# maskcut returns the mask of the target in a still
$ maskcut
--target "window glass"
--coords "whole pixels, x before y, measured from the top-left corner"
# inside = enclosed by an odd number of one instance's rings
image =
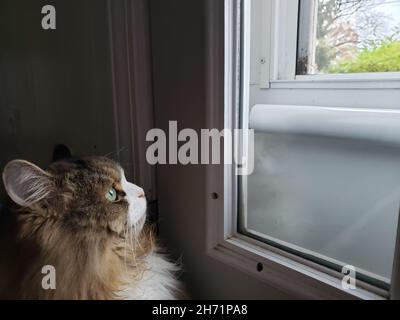
[[[265,133],[257,131],[255,141],[255,170],[247,179],[243,186],[244,197],[247,201],[241,225],[241,231],[251,236],[296,253],[317,262],[341,271],[343,266],[350,265],[355,267],[359,275],[367,276],[368,280],[378,280],[386,284],[390,282],[395,244],[400,198],[400,148],[387,145],[378,145],[355,139],[343,139],[314,136]]]
[[[300,0],[299,31],[297,73],[299,75],[377,72],[400,72],[400,0]]]
[[[296,33],[298,52],[298,74],[316,74],[370,72],[400,72],[400,35],[400,0],[323,0],[277,1],[272,3],[277,16],[268,17],[268,7],[260,9],[261,0],[252,0],[251,17],[243,20],[244,31],[251,30],[243,33],[241,51],[254,54],[241,54],[242,86],[241,125],[255,130],[254,158],[255,168],[251,175],[239,178],[238,229],[240,233],[342,273],[344,266],[355,267],[358,278],[384,289],[388,289],[391,281],[400,203],[400,171],[399,90],[385,87],[386,81],[363,81],[368,87],[352,88],[345,82],[338,87],[320,86],[319,81],[293,81],[296,53]],[[270,62],[272,73],[277,72],[279,80],[266,87],[257,85],[257,76],[263,72],[268,61],[260,58],[265,46],[272,50]],[[265,45],[260,44],[260,39],[267,39],[261,22],[272,25],[271,40]],[[300,32],[292,19],[298,15]],[[247,71],[255,77],[246,84]],[[248,68],[245,58],[251,60],[253,69]],[[293,82],[306,87],[289,87]],[[280,81],[281,66],[284,81]],[[291,74],[286,82],[286,73]],[[246,40],[251,44],[249,51]]]

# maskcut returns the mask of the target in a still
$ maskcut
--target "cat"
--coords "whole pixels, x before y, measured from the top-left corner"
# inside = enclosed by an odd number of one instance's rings
[[[86,157],[86,158],[62,160],[54,162],[45,170],[25,160],[13,160],[6,165],[3,172],[3,181],[9,200],[2,210],[0,218],[0,298],[17,299],[177,299],[183,296],[181,286],[176,277],[179,267],[169,261],[157,250],[152,230],[146,223],[146,200],[144,192],[141,188],[127,181],[123,170],[119,164],[105,157]],[[53,287],[46,287],[42,282],[47,282],[44,266],[51,266],[55,274]]]

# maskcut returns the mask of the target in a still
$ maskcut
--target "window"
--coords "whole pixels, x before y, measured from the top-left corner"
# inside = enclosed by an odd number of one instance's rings
[[[297,293],[301,296],[328,297],[393,298],[398,287],[398,266],[395,258],[400,201],[400,71],[397,67],[398,51],[391,49],[399,44],[398,31],[400,24],[400,2],[393,0],[372,1],[302,0],[225,0],[225,103],[224,126],[255,129],[255,171],[249,176],[236,177],[230,167],[224,169],[224,187],[225,200],[223,210],[213,201],[209,201],[209,246],[211,254],[280,287]],[[348,291],[342,288],[343,271],[348,267],[356,269],[357,289]],[[218,102],[218,78],[214,73],[218,65],[210,65],[210,91],[214,100]],[[220,174],[211,168],[209,179],[216,185]],[[212,34],[212,47],[218,47],[216,35]],[[213,62],[218,55],[214,52],[209,52]],[[370,32],[365,25],[371,27],[376,33]],[[340,37],[347,44],[338,43]],[[209,112],[216,115],[215,109]]]
[[[386,72],[400,72],[400,1],[392,0],[300,0],[297,66],[297,75],[351,73]]]
[[[285,92],[272,88],[266,89],[249,83],[250,101],[243,101],[242,112],[247,113],[246,104],[250,107],[249,123],[242,124],[256,130],[255,151],[255,173],[241,180],[241,199],[246,199],[241,205],[240,232],[338,271],[347,265],[354,266],[360,279],[384,289],[389,289],[394,255],[400,199],[400,132],[389,124],[400,125],[399,111],[391,108],[389,89],[368,88],[382,99],[368,110],[361,95],[368,92],[350,91],[360,99],[356,110],[350,102],[342,103],[347,94],[333,87],[322,93],[332,95],[328,105],[316,86],[310,85],[308,90]],[[400,1],[370,0],[356,1],[340,0],[288,0],[283,2],[271,1],[271,8],[275,8],[277,15],[274,22],[271,15],[271,27],[278,38],[271,41],[271,51],[283,52],[274,63],[274,53],[270,54],[278,79],[290,78],[296,56],[295,82],[300,75],[351,73],[392,72],[399,71],[400,61],[399,40],[400,14]],[[250,18],[255,19],[268,0],[243,1],[252,13]],[[265,33],[249,21],[249,25],[256,29],[250,31],[256,42],[258,32]],[[287,34],[287,30],[296,31],[297,37]],[[299,17],[295,24],[290,17]],[[379,139],[379,135],[386,135],[387,139]]]

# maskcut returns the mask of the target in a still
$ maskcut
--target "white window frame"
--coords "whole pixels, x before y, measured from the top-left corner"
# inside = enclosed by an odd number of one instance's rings
[[[257,31],[252,33],[252,37],[257,37],[252,49],[252,84],[258,84],[262,89],[275,88],[322,89],[326,88],[349,89],[396,89],[400,88],[400,72],[365,73],[341,74],[296,75],[297,40],[299,20],[298,22],[300,0],[247,0],[248,6],[253,6],[252,15],[252,29]]]
[[[237,229],[238,209],[238,184],[233,165],[207,165],[206,187],[207,239],[206,247],[208,255],[229,265],[233,266],[282,291],[289,292],[293,297],[316,299],[378,299],[399,298],[399,263],[394,265],[392,278],[391,293],[361,281],[357,279],[357,290],[344,290],[341,284],[344,275],[328,268],[238,233]],[[208,99],[207,110],[207,122],[209,128],[228,129],[238,128],[238,107],[241,102],[240,88],[238,84],[240,79],[239,64],[240,49],[238,44],[240,40],[240,0],[207,0],[208,47],[207,90]],[[245,10],[246,21],[249,23],[250,10]],[[400,256],[400,246],[396,245],[396,257]],[[245,91],[242,97],[247,96]],[[227,146],[225,150],[231,149]]]

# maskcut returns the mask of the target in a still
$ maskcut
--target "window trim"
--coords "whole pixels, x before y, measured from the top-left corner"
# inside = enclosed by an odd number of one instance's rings
[[[235,267],[278,289],[300,298],[323,299],[388,299],[388,292],[374,287],[357,279],[357,290],[344,290],[341,286],[341,280],[342,274],[251,238],[237,233],[237,183],[233,166],[220,164],[207,166],[206,171],[206,247],[208,255],[222,262]],[[208,128],[227,129],[235,129],[237,121],[238,89],[237,83],[240,77],[237,71],[239,50],[238,45],[240,25],[238,21],[240,0],[207,0],[207,7],[207,102],[207,120]],[[259,271],[256,267],[260,262],[263,266],[263,270]]]
[[[317,75],[313,76],[299,76],[301,77],[294,80],[272,80],[269,87],[272,89],[325,89],[340,90],[344,89],[348,90],[369,89],[373,90],[390,89],[400,89],[400,79],[382,79],[378,80],[368,79],[356,79],[336,78],[329,79],[325,78],[321,75]]]
[[[258,32],[252,32],[252,37],[257,38],[258,46],[252,48],[252,68],[251,85],[257,85],[262,89],[343,89],[400,89],[400,72],[361,73],[345,74],[332,74],[296,75],[298,34],[299,20],[300,0],[245,0],[247,6],[251,5],[257,9],[252,11],[252,20],[256,21],[252,24],[252,28],[256,27],[260,28]],[[263,19],[266,15],[267,19]]]

